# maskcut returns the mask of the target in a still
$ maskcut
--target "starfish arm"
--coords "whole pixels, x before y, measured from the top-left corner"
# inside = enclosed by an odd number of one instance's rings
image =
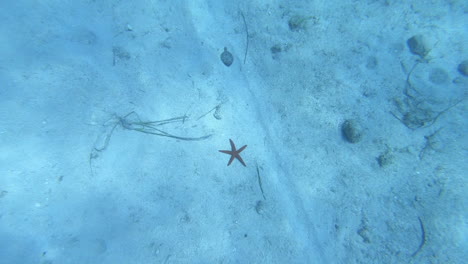
[[[231,155],[230,159],[227,166],[231,165],[231,164],[234,160],[235,159],[235,155]]]
[[[230,139],[229,139],[231,147],[232,152],[233,151],[236,151],[236,148],[234,142]]]
[[[242,165],[246,167],[246,165],[243,160],[239,154],[237,154],[236,157],[241,163]]]
[[[237,150],[236,152],[239,153],[243,151],[247,146],[248,145],[244,145],[244,146]]]
[[[220,152],[231,155],[233,154],[232,151],[224,150],[219,150],[219,152]]]

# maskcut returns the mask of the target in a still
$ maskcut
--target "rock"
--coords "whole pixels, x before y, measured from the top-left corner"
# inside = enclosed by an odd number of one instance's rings
[[[221,107],[219,104],[215,109],[215,113],[214,111],[213,115],[217,120],[221,120],[222,118],[221,111]]]
[[[310,20],[312,20],[313,24],[315,25],[319,22],[319,18],[318,18],[314,16],[310,16],[294,15],[288,21],[289,30],[297,32],[298,31],[302,31],[306,30],[307,26],[307,22]]]
[[[378,156],[377,159],[377,161],[380,167],[385,167],[389,165],[393,162],[393,156],[389,150],[386,151]]]
[[[422,58],[423,58],[429,53],[429,49],[428,49],[424,39],[422,36],[423,35],[415,35],[407,40],[407,44],[412,54],[418,55]]]
[[[349,142],[352,143],[357,143],[362,140],[363,132],[363,130],[356,120],[345,120],[345,122],[343,123],[341,128],[343,137]]]
[[[129,31],[133,31],[133,27],[129,24],[126,25],[126,30]]]
[[[305,29],[307,20],[305,17],[301,16],[294,16],[290,18],[288,22],[289,29],[292,31],[297,31]]]
[[[272,56],[272,58],[276,60],[277,59],[278,59],[281,52],[283,51],[281,45],[279,44],[275,44],[277,45],[272,46],[270,49]]]
[[[257,213],[257,214],[261,215],[265,213],[265,203],[261,200],[259,200],[256,202],[255,209]]]
[[[277,44],[273,46],[270,49],[271,53],[274,55],[278,53],[282,52],[282,48],[280,44]]]
[[[468,60],[465,60],[461,62],[458,66],[458,68],[457,68],[460,73],[464,76],[468,77]]]
[[[226,47],[224,47],[224,51],[222,52],[220,56],[221,60],[227,67],[231,66],[234,60],[234,58],[232,54],[228,51]]]

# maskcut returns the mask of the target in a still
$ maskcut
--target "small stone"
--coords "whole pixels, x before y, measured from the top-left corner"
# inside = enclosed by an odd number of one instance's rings
[[[458,66],[458,68],[457,68],[460,73],[464,76],[468,77],[468,60],[465,60],[461,62]]]
[[[386,151],[377,157],[377,161],[380,167],[385,167],[389,165],[393,162],[393,156],[389,150]]]
[[[265,203],[261,200],[257,200],[255,207],[256,212],[261,215],[264,214],[265,210]]]
[[[341,128],[343,137],[349,142],[352,143],[357,143],[362,140],[363,130],[356,120],[345,120],[345,122],[343,123]]]
[[[232,54],[228,51],[226,47],[224,47],[224,51],[221,53],[220,57],[222,62],[228,67],[232,65],[234,58]]]
[[[213,115],[217,120],[221,120],[222,118],[221,111],[221,107],[219,104],[215,109],[215,113],[214,111]]]
[[[271,53],[274,55],[278,53],[282,52],[282,49],[280,44],[277,44],[273,46],[270,49]]]
[[[114,46],[112,52],[113,50],[113,54],[115,58],[116,57],[122,60],[128,60],[132,57],[131,56],[129,52],[123,48],[118,46]]]
[[[429,53],[429,49],[428,49],[423,37],[421,36],[423,35],[415,35],[407,40],[407,44],[412,54],[418,55],[422,58],[423,58]]]
[[[279,59],[279,56],[283,50],[280,44],[277,44],[273,46],[270,49],[271,55],[272,53],[272,58],[276,60]]]
[[[364,243],[371,243],[369,235],[369,229],[368,231],[367,227],[362,227],[357,230],[358,235],[362,238]]]
[[[292,31],[298,31],[302,29],[305,29],[305,25],[306,19],[300,16],[294,16],[290,18],[288,22],[289,29]]]
[[[307,26],[307,22],[310,20],[312,20],[314,25],[318,23],[319,21],[319,19],[317,17],[313,16],[309,16],[295,15],[296,16],[292,16],[288,21],[288,25],[290,30],[293,31],[301,31],[306,30]]]

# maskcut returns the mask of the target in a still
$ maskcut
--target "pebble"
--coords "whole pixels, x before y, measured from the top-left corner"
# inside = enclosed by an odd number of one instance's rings
[[[220,56],[221,60],[227,67],[231,66],[234,60],[234,58],[232,54],[228,51],[226,47],[224,47],[224,51],[222,52]]]
[[[363,133],[363,129],[362,128],[356,120],[345,120],[345,121],[342,125],[341,129],[343,137],[349,142],[352,143],[357,143],[362,140]]]
[[[422,35],[415,35],[407,40],[407,44],[412,54],[418,55],[422,58],[423,58],[429,53],[429,49],[428,49],[424,39]]]
[[[464,76],[468,77],[468,60],[465,60],[461,62],[458,66],[458,68],[457,68],[460,73]]]
[[[393,158],[393,156],[389,150],[386,151],[378,156],[377,159],[377,161],[380,167],[386,167],[391,164],[392,164],[394,156]]]

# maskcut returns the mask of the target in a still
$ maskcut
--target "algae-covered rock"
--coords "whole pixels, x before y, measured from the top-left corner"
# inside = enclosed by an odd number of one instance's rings
[[[422,35],[415,35],[407,40],[407,44],[410,51],[412,53],[416,55],[418,55],[422,58],[424,58],[429,52],[429,50]]]
[[[341,129],[343,137],[349,142],[352,143],[357,143],[362,140],[363,132],[363,130],[360,124],[355,120],[350,119],[352,120],[345,120],[345,121],[342,125]]]

